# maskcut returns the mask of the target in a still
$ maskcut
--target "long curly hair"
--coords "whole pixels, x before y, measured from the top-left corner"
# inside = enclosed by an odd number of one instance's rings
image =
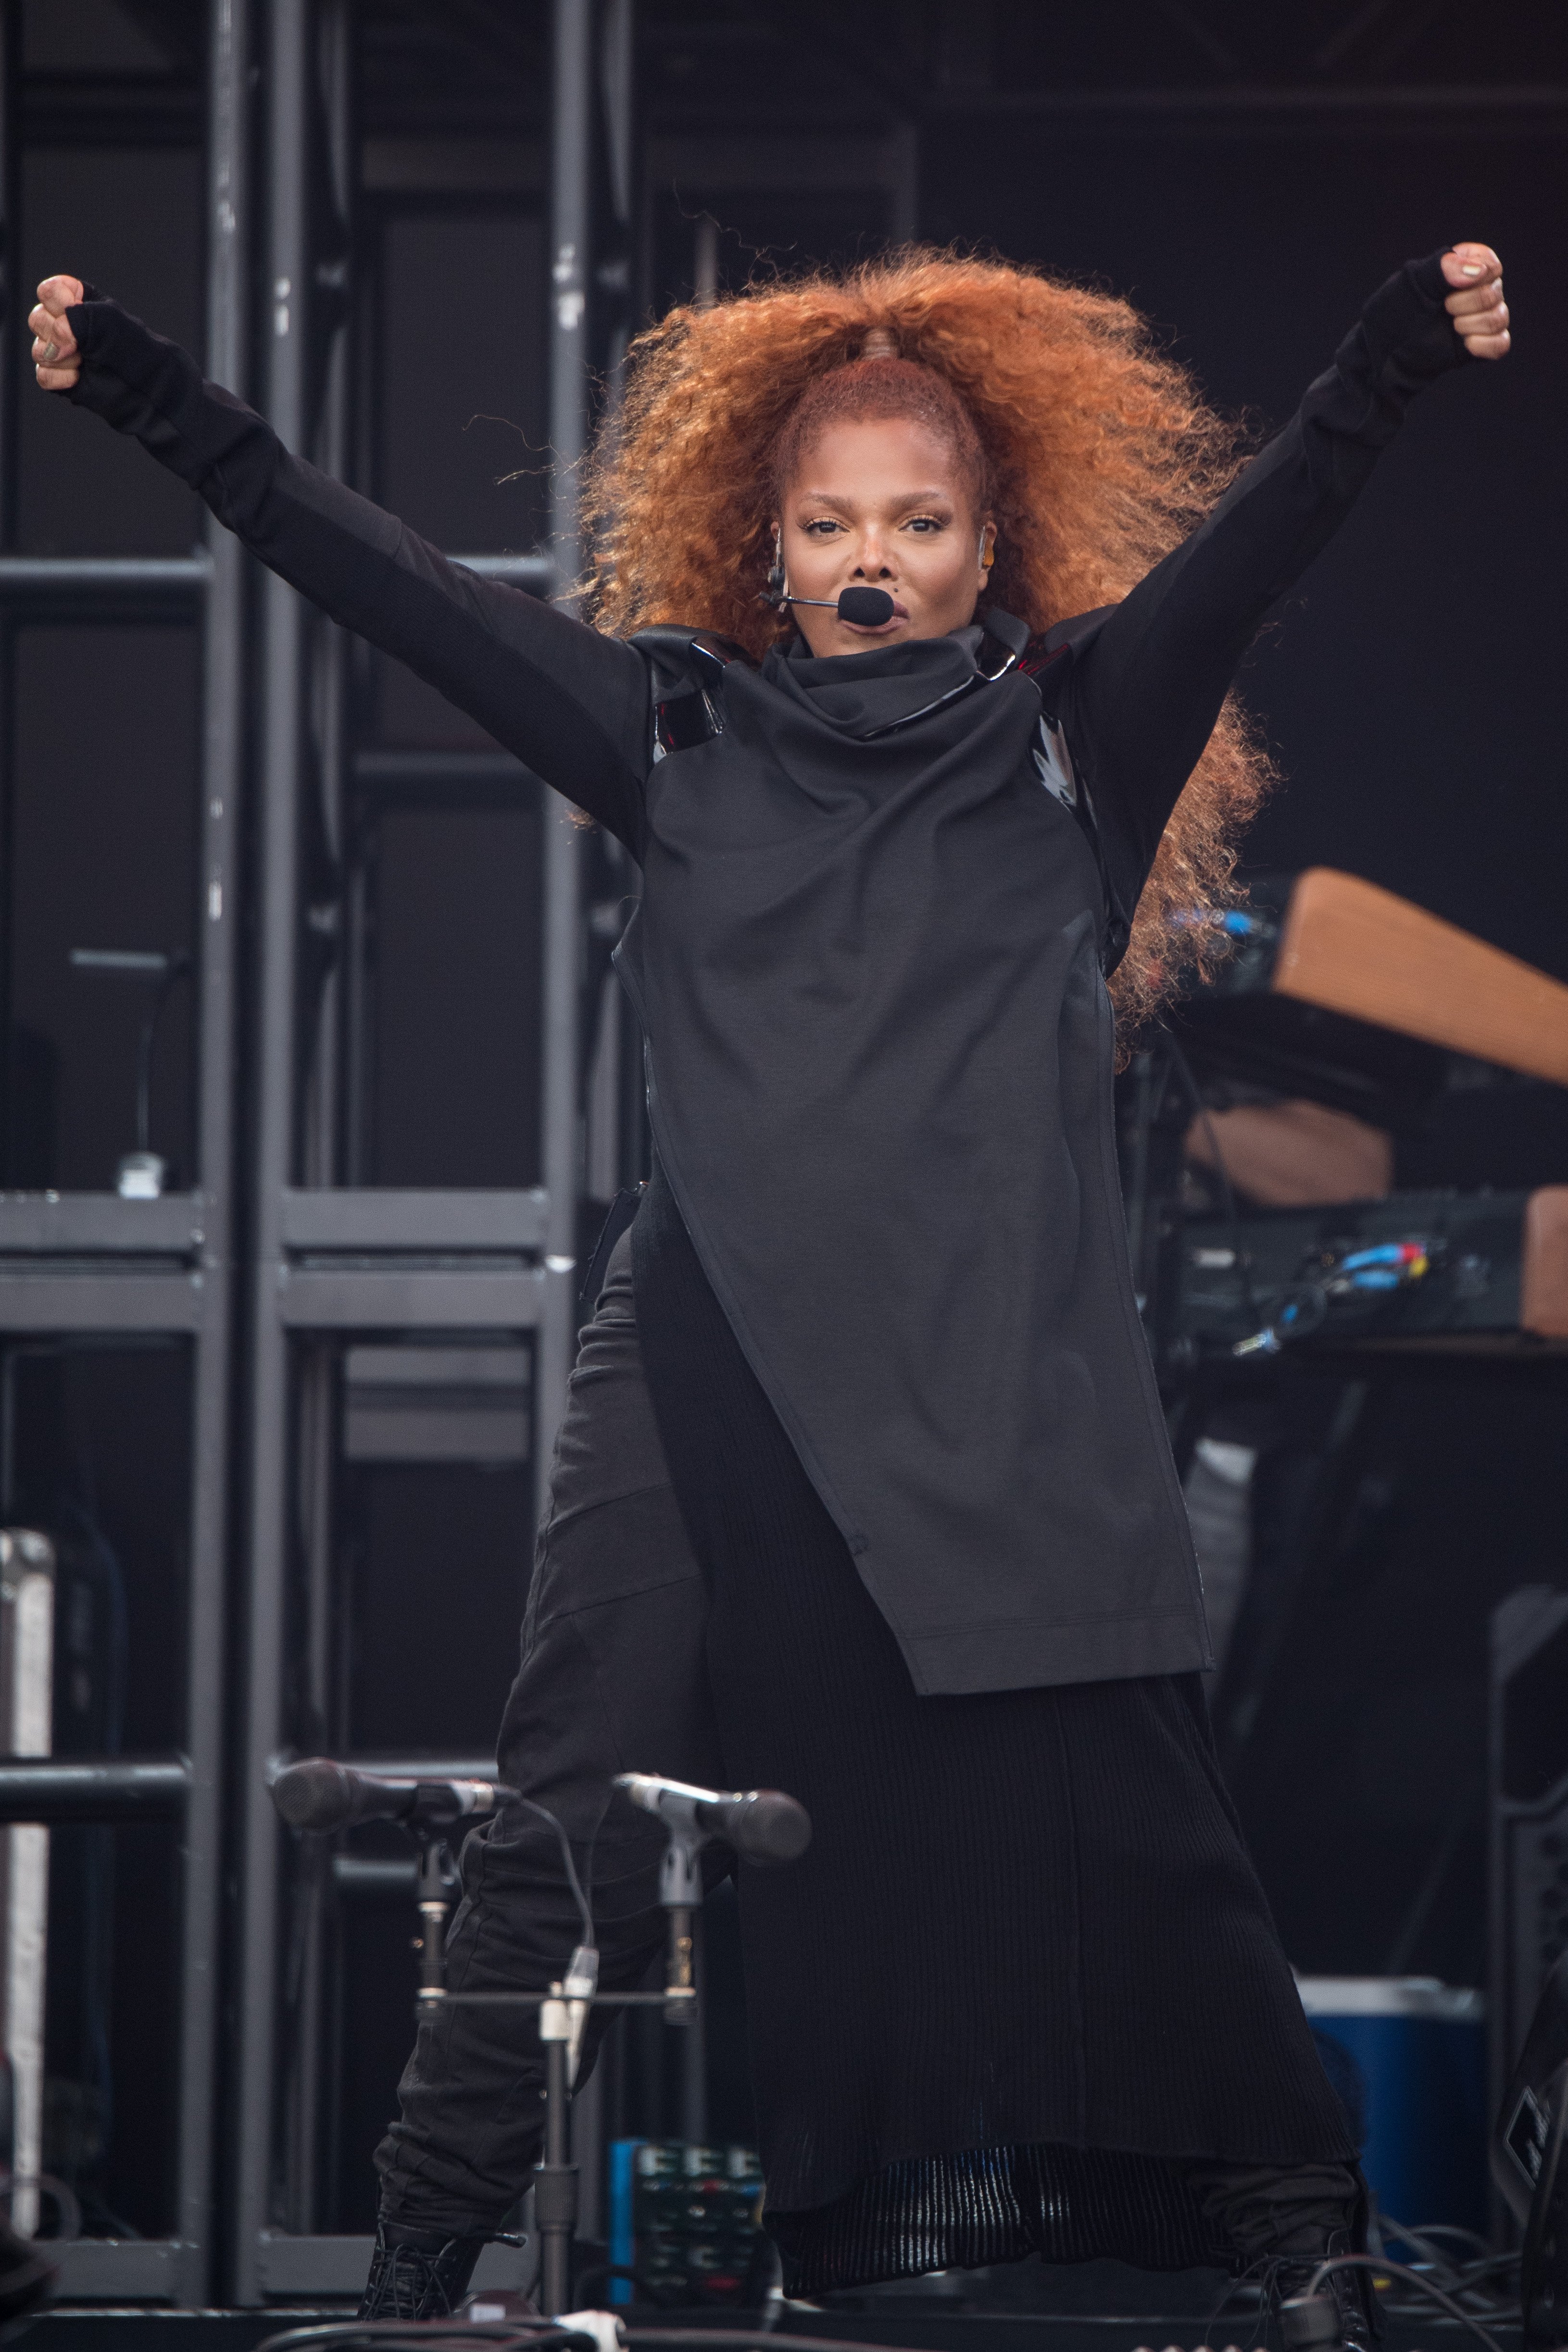
[[[585,516],[595,551],[582,610],[601,628],[622,636],[658,622],[689,623],[735,638],[756,658],[793,629],[759,599],[772,556],[776,452],[807,385],[859,357],[868,331],[883,329],[900,357],[940,373],[957,393],[977,432],[998,536],[986,597],[1041,633],[1057,621],[1119,599],[1198,522],[1237,470],[1239,434],[1203,404],[1188,374],[1155,349],[1146,325],[1127,304],[1026,268],[915,247],[849,270],[753,286],[709,309],[677,308],[635,341],[629,355],[623,403],[585,467]],[[1236,903],[1235,844],[1270,781],[1270,766],[1247,716],[1228,699],[1164,834],[1112,992],[1125,1042],[1183,982],[1205,976],[1224,952],[1224,933],[1203,914]]]

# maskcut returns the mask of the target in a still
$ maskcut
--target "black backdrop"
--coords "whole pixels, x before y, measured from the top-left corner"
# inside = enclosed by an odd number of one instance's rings
[[[981,240],[1123,293],[1162,328],[1217,404],[1275,427],[1330,357],[1364,297],[1400,261],[1465,236],[1489,240],[1504,258],[1516,322],[1514,352],[1501,367],[1476,366],[1418,405],[1352,520],[1275,620],[1248,663],[1244,684],[1290,781],[1254,832],[1249,855],[1263,866],[1334,864],[1364,875],[1550,970],[1568,975],[1568,808],[1558,695],[1563,549],[1568,527],[1568,452],[1560,420],[1568,327],[1561,299],[1563,143],[1554,138],[1391,127],[1385,116],[1358,135],[1287,121],[1181,131],[1020,120],[946,122],[926,142],[922,210],[927,234]]]

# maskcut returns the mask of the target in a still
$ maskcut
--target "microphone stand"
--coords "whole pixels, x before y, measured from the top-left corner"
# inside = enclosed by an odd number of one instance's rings
[[[667,1914],[667,1932],[664,2018],[665,2024],[685,2027],[693,2023],[695,2011],[693,1915],[704,1898],[697,1856],[704,1834],[693,1828],[667,1824],[667,1845],[661,1870],[660,1900]]]
[[[444,1928],[450,1904],[450,1881],[441,1874],[445,1848],[436,1837],[423,1839],[418,1905],[423,1923],[418,2013],[430,2015],[436,2005],[537,2008],[545,2059],[543,2160],[534,2168],[535,2218],[540,2246],[540,2306],[548,2317],[566,2311],[571,2292],[571,2249],[579,2211],[579,2170],[570,2160],[572,2009],[660,2007],[666,2025],[689,2026],[695,2018],[697,1996],[694,1963],[693,1912],[703,1897],[697,1853],[705,1839],[701,1831],[671,1828],[661,1874],[660,1900],[668,1916],[664,1990],[615,1993],[580,1990],[570,1979],[555,1980],[546,1991],[449,1993],[444,1987]]]
[[[567,1832],[557,1816],[530,1798],[493,1781],[381,1780],[325,1758],[289,1763],[272,1779],[273,1798],[283,1819],[296,1831],[323,1833],[378,1817],[400,1822],[419,1841],[416,1900],[422,1924],[417,2015],[433,2017],[439,2004],[535,2008],[545,2057],[543,2159],[535,2169],[536,2221],[540,2242],[542,2305],[548,2316],[564,2312],[571,2291],[570,2252],[578,2214],[578,2170],[570,2161],[570,2112],[584,2029],[591,2009],[659,2006],[665,2024],[689,2027],[697,2011],[693,1916],[703,1896],[698,1853],[712,1834],[731,1835],[739,1851],[761,1860],[794,1860],[810,1836],[803,1809],[776,1791],[755,1791],[735,1801],[682,1784],[622,1775],[619,1783],[665,1822],[666,1845],[660,1875],[660,1901],[668,1916],[664,1990],[604,1993],[598,1990],[599,1961],[590,1906],[577,1874]],[[453,1822],[491,1811],[498,1799],[510,1799],[553,1828],[580,1913],[583,1935],[563,1976],[542,1991],[449,1992],[445,1984],[447,1926],[459,1882],[444,1834]],[[771,1801],[776,1819],[760,1843],[737,1832],[731,1815],[743,1816]],[[779,1850],[779,1804],[793,1817]]]
[[[444,1996],[445,1971],[445,1933],[458,1880],[450,1850],[439,1830],[433,1828],[418,1832],[419,1857],[416,1877],[416,1904],[422,1922],[421,1933],[415,1943],[420,1955],[420,1987],[418,2000],[422,2006]]]

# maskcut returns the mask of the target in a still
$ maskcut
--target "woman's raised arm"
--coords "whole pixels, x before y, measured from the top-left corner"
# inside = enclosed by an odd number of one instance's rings
[[[1121,604],[1059,632],[1072,655],[1053,684],[1049,667],[1040,679],[1086,774],[1117,896],[1130,913],[1181,788],[1203,751],[1240,658],[1271,604],[1294,583],[1347,515],[1413,397],[1427,384],[1471,360],[1504,357],[1511,341],[1499,259],[1488,246],[1466,244],[1405,266],[1372,297],[1328,371],[1310,386],[1294,418],[1246,467],[1199,529],[1153,569]]]
[[[193,487],[215,515],[269,566],[342,624],[402,661],[637,854],[643,835],[643,788],[652,756],[648,676],[639,655],[529,595],[455,565],[392,516],[288,453],[263,418],[222,388],[204,382],[191,356],[75,278],[58,276],[44,280],[30,321],[38,383],[101,415]]]

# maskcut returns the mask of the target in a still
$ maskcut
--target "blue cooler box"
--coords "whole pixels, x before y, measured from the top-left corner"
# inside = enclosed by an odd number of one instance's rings
[[[1484,2000],[1481,1993],[1422,1978],[1302,1978],[1297,1985],[1326,2067],[1358,2127],[1364,2174],[1382,2214],[1416,2229],[1427,2222],[1456,2224],[1484,2232],[1487,2226],[1487,2135]]]

